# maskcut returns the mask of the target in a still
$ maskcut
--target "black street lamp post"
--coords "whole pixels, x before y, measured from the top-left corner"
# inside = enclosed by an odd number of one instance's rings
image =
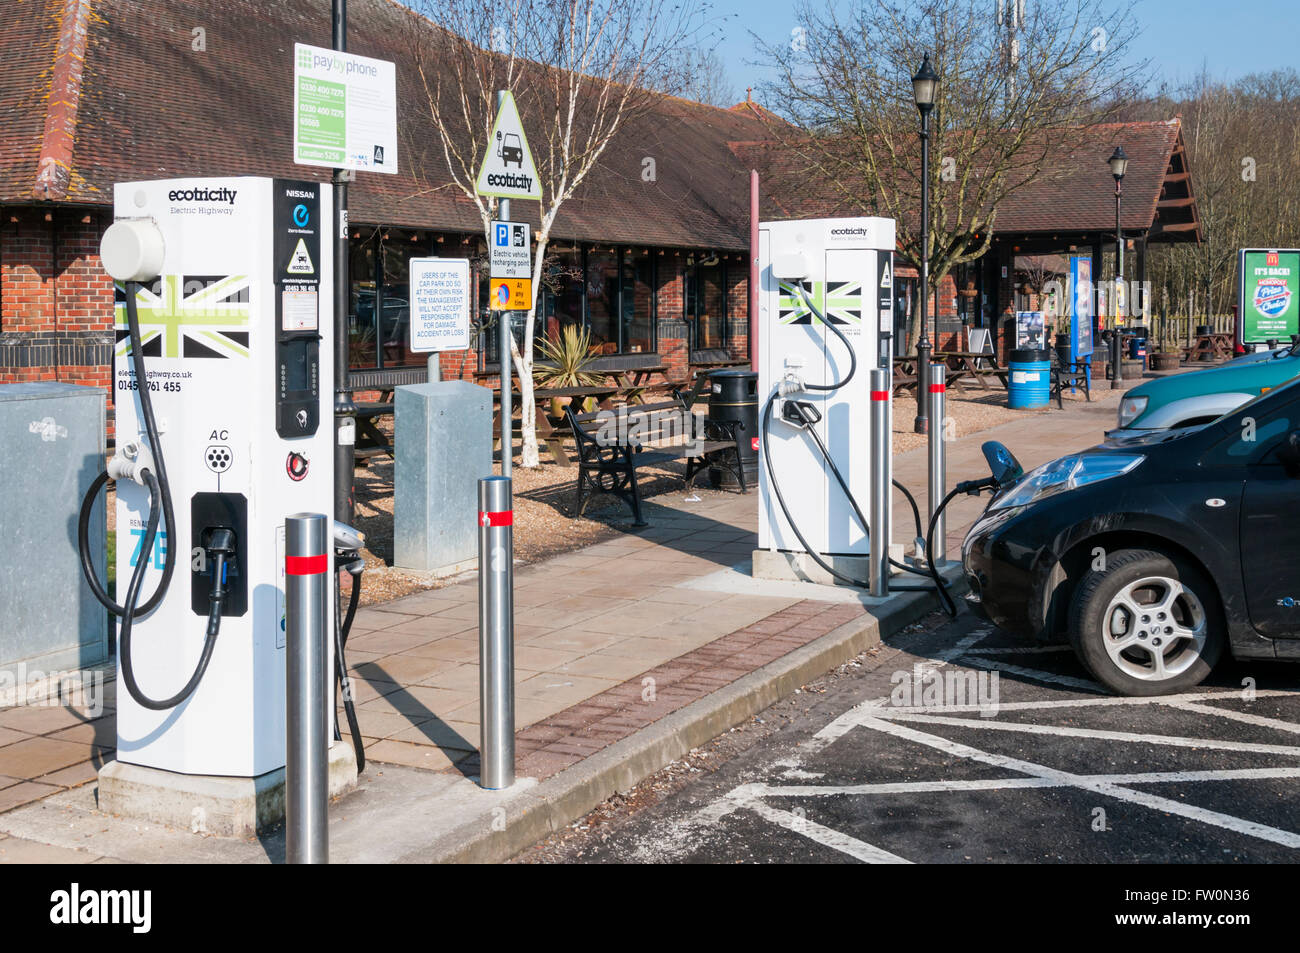
[[[1121,146],[1117,146],[1114,152],[1107,161],[1115,181],[1115,224],[1116,246],[1115,305],[1115,322],[1112,331],[1111,352],[1112,374],[1111,389],[1123,389],[1122,361],[1122,322],[1121,308],[1127,304],[1123,290],[1124,254],[1124,243],[1121,224],[1122,180],[1125,174],[1128,158]]]
[[[929,428],[930,384],[930,362],[931,344],[929,339],[928,316],[930,250],[929,196],[929,116],[933,108],[940,77],[933,71],[927,53],[919,70],[912,80],[914,97],[921,119],[920,129],[922,174],[921,197],[920,337],[917,347],[917,412],[914,422],[914,432],[921,434],[927,433]]]

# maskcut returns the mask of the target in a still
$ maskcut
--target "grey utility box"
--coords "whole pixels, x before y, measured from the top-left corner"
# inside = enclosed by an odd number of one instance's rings
[[[19,680],[95,666],[108,658],[107,611],[98,603],[83,580],[78,557],[78,514],[82,497],[105,464],[105,392],[99,388],[52,382],[0,384],[0,536],[6,549],[0,563],[0,671]],[[89,544],[96,572],[105,580],[105,506],[102,492],[91,513]]]
[[[462,381],[450,381],[403,386],[395,388],[394,566],[405,569],[434,572],[453,572],[470,568],[477,557],[477,485],[479,478],[492,475],[492,390]]]

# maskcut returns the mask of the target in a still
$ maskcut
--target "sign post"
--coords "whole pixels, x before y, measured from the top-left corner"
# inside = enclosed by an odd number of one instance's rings
[[[1241,249],[1239,253],[1238,342],[1245,346],[1265,344],[1270,341],[1289,342],[1300,330],[1300,249]]]
[[[476,183],[476,194],[497,198],[497,213],[493,228],[490,308],[500,312],[500,359],[502,476],[509,477],[512,469],[511,340],[510,324],[513,312],[530,310],[532,302],[531,273],[527,268],[522,276],[497,275],[498,261],[503,269],[516,272],[518,263],[517,229],[522,228],[522,253],[525,266],[529,261],[528,225],[510,222],[510,201],[515,198],[541,200],[541,191],[536,169],[518,111],[510,90],[497,92],[497,113]],[[498,258],[498,235],[502,236],[509,249]],[[511,231],[498,232],[504,227]]]

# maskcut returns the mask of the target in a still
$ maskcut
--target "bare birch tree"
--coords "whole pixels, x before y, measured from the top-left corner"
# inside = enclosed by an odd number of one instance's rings
[[[1034,0],[1026,5],[1009,0],[999,18],[991,0],[852,0],[840,7],[798,0],[794,30],[779,43],[759,43],[778,76],[759,90],[764,106],[793,125],[772,119],[770,127],[804,167],[793,175],[815,176],[829,184],[840,206],[895,219],[902,260],[918,268],[921,260],[919,119],[910,81],[927,53],[941,82],[931,119],[931,291],[954,266],[979,258],[989,247],[1000,203],[1017,189],[1052,172],[1052,154],[1072,127],[1104,120],[1146,65],[1132,62],[1127,46],[1137,30],[1124,0]],[[910,346],[920,338],[914,321]]]
[[[511,90],[519,109],[537,169],[541,192],[533,262],[533,301],[525,319],[522,347],[512,342],[512,360],[521,382],[522,466],[538,466],[533,373],[536,315],[548,245],[560,208],[576,194],[618,133],[653,102],[654,91],[681,90],[685,80],[679,48],[691,44],[706,22],[704,10],[662,0],[418,0],[409,30],[410,46],[450,182],[427,183],[430,188],[450,187],[474,203],[487,236],[496,201],[474,193],[477,175],[491,137],[498,90]]]

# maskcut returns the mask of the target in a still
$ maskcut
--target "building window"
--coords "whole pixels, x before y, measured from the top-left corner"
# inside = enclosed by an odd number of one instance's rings
[[[543,337],[558,338],[565,326],[583,323],[584,274],[582,250],[576,246],[553,245],[548,248],[543,270],[542,287],[538,296],[539,314],[535,337],[539,340]]]
[[[685,319],[690,331],[690,346],[692,350],[725,348],[727,344],[726,295],[726,267],[717,256],[698,258],[692,256],[687,258],[684,274],[684,303]]]
[[[378,246],[374,236],[358,241],[355,236],[350,245],[350,286],[348,323],[349,345],[349,367],[354,368],[373,368],[378,366],[376,310],[377,289],[374,264]]]
[[[621,345],[619,252],[590,249],[586,257],[586,287],[587,323],[593,349],[600,355],[616,354],[624,350]]]
[[[623,351],[630,353],[646,353],[655,351],[657,346],[655,330],[656,321],[655,280],[655,259],[648,250],[637,252],[628,248],[623,255],[621,298],[622,304],[622,335]]]

